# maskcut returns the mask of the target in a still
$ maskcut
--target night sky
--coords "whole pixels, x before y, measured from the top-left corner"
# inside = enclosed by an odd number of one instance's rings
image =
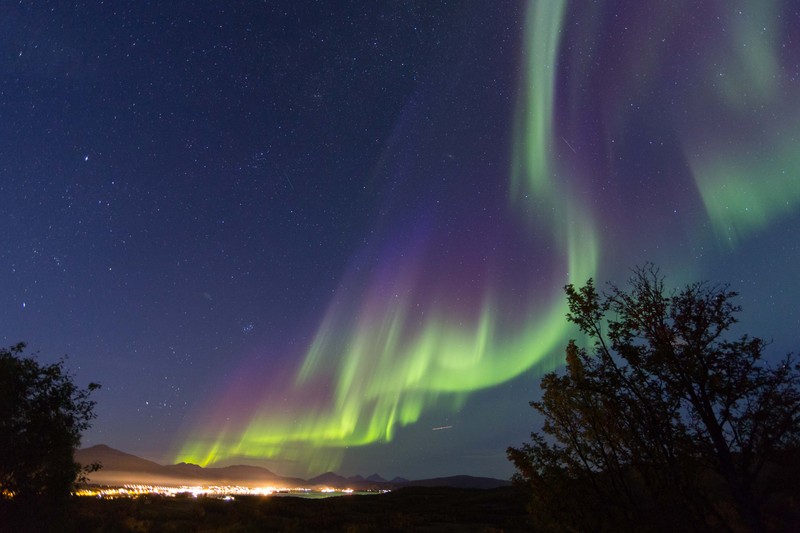
[[[105,444],[164,463],[259,464],[285,475],[311,476],[326,471],[420,478],[462,473],[506,478],[513,472],[504,449],[521,443],[540,422],[527,402],[539,396],[538,377],[559,365],[569,337],[563,288],[566,283],[625,281],[632,267],[653,260],[673,285],[704,279],[729,283],[741,293],[741,330],[773,340],[768,352],[776,357],[796,348],[800,326],[800,6],[793,0],[575,1],[275,1],[265,2],[4,2],[0,19],[0,335],[5,346],[25,340],[45,363],[65,355],[79,385],[99,380],[97,419],[82,444]]]

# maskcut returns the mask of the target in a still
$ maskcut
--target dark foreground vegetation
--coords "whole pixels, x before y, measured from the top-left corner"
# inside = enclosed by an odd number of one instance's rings
[[[53,364],[42,364],[32,357],[24,356],[25,343],[19,343],[7,349],[0,347],[0,495],[14,494],[17,500],[38,499],[56,499],[68,496],[75,480],[96,469],[97,465],[82,467],[73,460],[74,452],[80,445],[82,432],[86,430],[94,416],[95,402],[89,397],[100,386],[92,382],[85,390],[76,386],[63,359]]]
[[[209,498],[177,497],[148,497],[105,500],[90,498],[74,498],[65,517],[55,524],[40,516],[41,520],[27,523],[34,530],[67,532],[170,532],[304,532],[308,531],[353,532],[417,531],[445,532],[526,531],[525,497],[512,487],[487,490],[413,487],[379,495],[357,495],[315,499],[288,497],[238,497],[232,501]]]
[[[800,366],[795,355],[767,358],[764,340],[731,332],[741,308],[734,302],[737,295],[726,286],[697,283],[669,292],[657,268],[648,265],[635,271],[626,289],[611,284],[606,292],[597,291],[591,279],[584,287],[567,286],[568,318],[591,341],[588,350],[571,341],[566,350],[566,369],[546,375],[542,380],[542,399],[530,404],[545,418],[542,430],[531,435],[531,442],[507,451],[518,470],[515,481],[529,491],[533,525],[540,531],[800,531]]]

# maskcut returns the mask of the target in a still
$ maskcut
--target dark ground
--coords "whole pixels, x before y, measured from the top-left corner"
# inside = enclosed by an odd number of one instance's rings
[[[293,497],[238,497],[231,502],[212,498],[190,498],[146,497],[135,499],[104,500],[89,498],[74,498],[66,518],[48,526],[59,533],[80,532],[257,532],[309,531],[382,532],[386,531],[473,532],[526,531],[525,499],[512,487],[487,490],[413,487],[377,495],[355,495],[313,500]]]

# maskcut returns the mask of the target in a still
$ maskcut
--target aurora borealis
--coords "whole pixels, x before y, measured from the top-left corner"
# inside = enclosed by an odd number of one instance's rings
[[[400,2],[391,4],[284,2],[201,8],[189,3],[120,9],[19,7],[6,22],[2,102],[4,159],[0,182],[11,213],[3,243],[3,333],[6,345],[23,339],[48,358],[67,352],[78,379],[102,381],[96,423],[84,443],[106,443],[156,460],[208,464],[260,463],[282,474],[307,476],[330,471],[424,478],[462,473],[508,477],[505,448],[526,438],[537,422],[527,403],[538,395],[538,376],[559,364],[567,340],[575,335],[565,321],[564,284],[625,279],[631,266],[654,260],[675,284],[700,278],[730,283],[742,293],[744,329],[772,340],[775,355],[793,349],[800,320],[795,266],[800,258],[800,14],[790,1],[671,2],[532,0],[490,2]],[[86,25],[104,29],[91,38],[81,35]]]

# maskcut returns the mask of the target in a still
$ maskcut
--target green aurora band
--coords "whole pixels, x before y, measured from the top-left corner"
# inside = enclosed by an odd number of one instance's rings
[[[637,132],[638,104],[661,111],[666,131],[675,134],[678,153],[661,168],[675,178],[657,183],[652,196],[630,208],[640,213],[647,201],[654,209],[642,215],[662,224],[693,222],[686,235],[704,247],[710,240],[729,250],[764,231],[777,220],[795,216],[800,208],[800,119],[796,81],[781,56],[783,33],[780,1],[722,3],[710,16],[720,24],[719,38],[697,44],[704,51],[685,65],[688,73],[674,82],[670,76],[671,30],[682,24],[681,11],[688,3],[661,8],[657,36],[637,49],[626,48],[618,55],[602,56],[609,37],[602,33],[602,3],[585,19],[588,38],[562,51],[568,8],[566,0],[527,3],[518,95],[513,118],[508,203],[515,222],[521,225],[533,251],[545,237],[549,252],[555,250],[562,282],[583,283],[598,272],[600,241],[598,204],[590,198],[602,170],[579,170],[599,163],[587,154],[606,150],[611,173],[628,169],[614,166],[631,147],[622,145]],[[567,341],[566,307],[558,282],[548,291],[527,295],[522,310],[510,305],[499,287],[484,282],[482,299],[466,310],[455,305],[459,295],[425,294],[425,257],[411,246],[402,256],[412,258],[392,265],[390,279],[360,279],[337,293],[300,365],[279,393],[252,401],[259,409],[242,424],[242,418],[190,434],[176,459],[206,465],[241,457],[295,461],[313,473],[338,467],[348,448],[393,440],[399,429],[421,421],[424,415],[461,408],[474,392],[503,384],[536,367],[544,370]],[[578,117],[585,108],[578,86],[602,92],[601,126],[582,139]],[[689,215],[684,219],[657,219],[671,200],[658,194],[683,187],[682,176],[695,185],[700,201],[674,204]],[[685,84],[679,106],[664,106],[672,91],[653,92],[658,81]],[[587,67],[572,69],[560,103],[556,100],[559,60]],[[630,247],[647,247],[654,236],[630,232]],[[612,78],[608,88],[591,85],[593,76]],[[593,70],[594,63],[617,65],[617,71]],[[556,122],[558,104],[570,120]],[[571,7],[577,17],[587,14],[577,4]],[[580,142],[580,154],[571,143],[573,132]],[[688,261],[681,263],[681,272],[696,267]],[[427,302],[424,315],[416,305]],[[694,204],[700,208],[697,217],[692,216]]]
[[[745,238],[763,230],[776,219],[795,213],[800,205],[800,126],[800,114],[795,109],[798,95],[790,90],[797,81],[780,67],[780,1],[766,0],[758,3],[739,1],[727,11],[726,25],[734,29],[722,47],[710,54],[706,71],[711,78],[708,82],[720,95],[712,105],[723,107],[720,113],[733,118],[711,131],[690,123],[684,130],[702,132],[703,137],[691,136],[684,149],[699,191],[718,241],[728,248],[734,248]],[[705,147],[699,153],[690,147],[699,145]],[[708,108],[710,102],[703,102],[699,105]],[[747,16],[741,16],[743,10],[747,11]]]
[[[744,156],[739,152],[722,151],[713,157],[707,156],[692,161],[692,168],[702,199],[719,240],[730,248],[735,247],[744,238],[765,228],[776,218],[796,213],[800,203],[800,182],[797,178],[797,173],[800,168],[800,144],[796,139],[800,138],[800,130],[794,135],[776,142],[770,150],[757,159]]]
[[[240,457],[302,461],[310,473],[337,468],[347,448],[392,440],[398,428],[417,422],[425,411],[442,406],[459,408],[472,392],[501,384],[526,372],[563,346],[567,337],[566,306],[559,286],[551,294],[541,295],[531,304],[520,326],[510,332],[498,327],[499,299],[488,287],[481,310],[469,323],[437,307],[419,321],[409,298],[365,298],[359,309],[346,313],[353,316],[343,329],[342,310],[333,304],[322,323],[291,386],[290,398],[279,405],[265,404],[244,428],[214,428],[214,435],[200,433],[188,438],[175,459],[205,465]],[[529,3],[525,31],[525,66],[514,128],[510,204],[532,232],[545,232],[561,252],[569,282],[581,283],[596,273],[598,242],[589,208],[580,204],[570,189],[567,177],[554,158],[554,100],[559,42],[566,9],[565,0]],[[330,391],[325,404],[309,407],[302,399],[320,390]],[[404,285],[412,285],[418,267],[405,265],[398,276]]]

